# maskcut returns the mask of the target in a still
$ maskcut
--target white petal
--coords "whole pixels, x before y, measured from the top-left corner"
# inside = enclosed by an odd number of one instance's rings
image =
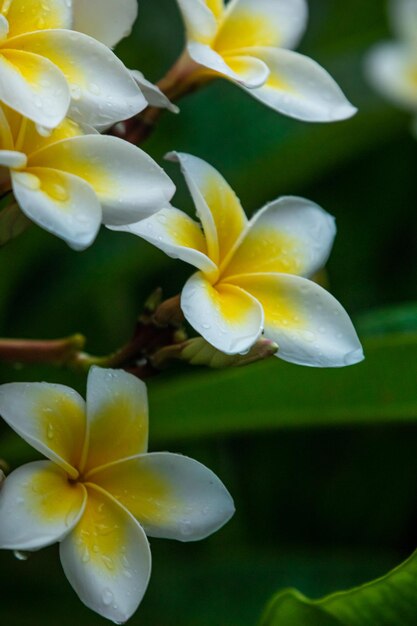
[[[129,143],[115,137],[96,135],[89,136],[75,137],[56,143],[39,152],[30,158],[30,166],[43,167],[51,166],[64,172],[68,172],[86,181],[94,190],[100,201],[103,211],[103,224],[116,225],[133,223],[152,214],[167,205],[175,192],[175,186],[159,165],[145,152]]]
[[[96,238],[102,219],[102,213],[99,201],[91,186],[79,177],[56,170],[50,170],[46,168],[36,167],[23,172],[12,172],[12,182],[14,195],[22,210],[30,219],[49,232],[64,240],[71,247],[76,250],[82,250],[88,247]],[[54,180],[51,186],[49,181],[52,176]]]
[[[73,29],[87,34],[100,41],[110,47],[114,47],[120,40],[126,37],[130,34],[138,13],[138,0],[72,0],[74,19]]]
[[[243,86],[252,89],[264,84],[268,77],[269,73],[268,67],[260,60],[249,54],[223,57],[209,46],[198,42],[190,42],[187,47],[189,54],[194,61],[204,67],[222,76],[232,80]]]
[[[148,443],[148,406],[146,385],[136,377],[122,370],[113,370],[94,367],[89,372],[87,387],[87,396],[88,448],[84,450],[83,469],[84,473],[90,470],[115,461],[146,452]]]
[[[277,111],[294,118],[310,122],[330,122],[348,119],[356,113],[356,109],[349,102],[332,77],[318,64],[310,58],[289,50],[266,48],[255,48],[250,51],[266,63],[271,72],[266,84],[259,88],[246,91],[264,104]]]
[[[415,44],[417,43],[417,4],[416,0],[390,0],[389,6],[391,18],[395,29],[399,37]]]
[[[164,108],[175,114],[179,113],[179,108],[171,102],[161,90],[155,85],[146,79],[142,73],[136,70],[131,71],[133,77],[139,86],[149,105],[159,108]]]
[[[66,537],[60,546],[60,555],[63,568],[68,580],[83,603],[97,613],[119,624],[127,621],[136,610],[144,595],[149,581],[151,569],[151,556],[148,542],[145,533],[139,524],[129,513],[107,494],[89,484],[87,505],[82,519],[72,533]]]
[[[282,274],[256,274],[254,275],[240,276],[233,281],[254,296],[263,305],[265,317],[265,336],[278,344],[279,348],[277,356],[292,363],[315,367],[341,367],[358,363],[364,358],[361,345],[349,316],[337,300],[320,286],[305,278]]]
[[[336,230],[334,218],[313,202],[299,197],[282,197],[266,206],[254,215],[236,246],[234,252],[225,264],[221,279],[226,280],[227,276],[261,272],[273,272],[312,276],[326,264],[335,238]]]
[[[207,246],[200,225],[193,221],[189,216],[175,208],[163,209],[156,214],[135,224],[119,227],[111,227],[112,230],[123,231],[139,236],[163,251],[172,258],[181,260],[190,264],[208,274],[213,274],[217,272],[217,266],[207,257]]]
[[[257,300],[241,289],[228,285],[218,285],[214,287],[198,272],[188,280],[182,292],[181,299],[181,307],[186,318],[193,328],[213,346],[226,354],[237,354],[247,352],[261,335],[264,320],[262,308]]]
[[[76,479],[78,474],[77,469],[81,456],[85,433],[86,420],[85,413],[85,402],[77,392],[67,386],[44,383],[11,383],[0,386],[0,414],[7,424],[35,449],[59,465]]]
[[[201,540],[215,532],[230,520],[234,512],[233,500],[224,485],[214,473],[203,465],[194,460],[184,456],[164,452],[143,455],[136,458],[113,464],[90,476],[90,480],[110,493],[138,519],[148,536],[189,541]]]
[[[20,34],[41,30],[58,29],[70,29],[72,25],[72,0],[11,0],[9,3],[2,2],[4,14],[7,16],[7,21],[9,25],[9,39]]]
[[[68,82],[72,98],[70,117],[92,126],[111,124],[131,117],[146,108],[147,103],[135,81],[123,64],[107,46],[84,34],[65,30],[50,30],[31,33],[14,38],[8,42],[8,46],[35,53],[48,59],[60,69]]]
[[[416,49],[412,46],[403,44],[391,43],[386,43],[375,47],[368,56],[366,68],[370,80],[381,93],[399,106],[416,110],[417,108],[417,85],[416,81],[417,71],[417,56]]]
[[[204,0],[177,0],[181,12],[185,23],[188,41],[196,41],[204,43],[209,43],[215,36],[217,29],[217,21],[215,16],[209,8]]]
[[[11,150],[0,150],[0,166],[9,168],[16,169],[24,168],[27,163],[27,157],[25,154]]]
[[[2,50],[0,57],[0,100],[8,106],[38,124],[51,128],[57,126],[66,116],[70,102],[70,92],[65,78],[60,70],[47,59],[35,54],[24,52],[20,50]]]
[[[222,175],[213,167],[203,160],[188,154],[172,152],[166,156],[169,161],[179,162],[195,205],[197,214],[202,224],[207,242],[208,255],[213,262],[220,264],[233,246],[247,224],[247,219],[238,197]]]
[[[75,527],[83,513],[86,500],[86,492],[82,484],[71,484],[66,473],[54,464],[48,461],[41,461],[24,465],[10,474],[2,486],[0,493],[0,548],[4,549],[25,550],[36,550],[60,541]]]
[[[307,0],[232,0],[227,7],[226,16],[215,42],[216,48],[224,50],[229,49],[249,48],[253,46],[266,46],[286,48],[292,48],[296,46],[301,38],[307,25],[308,11]]]

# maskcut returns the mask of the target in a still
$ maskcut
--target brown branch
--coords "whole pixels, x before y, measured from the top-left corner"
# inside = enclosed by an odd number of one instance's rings
[[[159,370],[152,363],[152,355],[163,348],[185,341],[187,337],[182,328],[183,319],[179,304],[179,297],[161,302],[161,291],[159,289],[147,302],[143,313],[138,320],[132,337],[126,344],[111,354],[104,356],[97,356],[91,355],[84,351],[86,340],[84,336],[77,334],[64,339],[50,340],[0,339],[0,362],[19,364],[47,364],[66,367],[76,370],[87,371],[93,364],[103,367],[124,369],[142,378],[146,378],[155,375]]]

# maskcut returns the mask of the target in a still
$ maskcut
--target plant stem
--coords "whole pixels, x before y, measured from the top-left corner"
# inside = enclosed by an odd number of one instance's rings
[[[108,355],[102,356],[91,355],[84,351],[86,339],[83,335],[77,334],[63,339],[49,340],[0,339],[0,362],[19,364],[46,364],[67,367],[77,371],[88,371],[90,367],[94,365],[110,368],[118,368],[127,370],[142,378],[146,378],[155,375],[159,371],[151,362],[152,355],[162,348],[183,342],[188,338],[181,327],[183,319],[179,306],[179,297],[161,303],[161,291],[159,289],[147,302],[143,313],[138,320],[133,334],[130,341],[114,352]]]

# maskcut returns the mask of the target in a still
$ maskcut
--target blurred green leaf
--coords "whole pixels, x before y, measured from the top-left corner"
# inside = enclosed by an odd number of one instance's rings
[[[417,303],[414,302],[392,307],[385,308],[362,315],[357,328],[366,336],[371,336],[382,335],[394,332],[402,332],[406,333],[417,332]]]
[[[415,626],[417,619],[417,597],[416,593],[417,579],[417,551],[404,563],[383,577],[357,588],[344,592],[333,594],[321,600],[311,601],[295,590],[286,590],[278,594],[272,601],[260,622],[260,626],[330,626]]]
[[[154,439],[173,440],[235,434],[273,429],[397,422],[417,421],[417,394],[416,375],[417,333],[396,333],[366,340],[364,344],[366,358],[364,362],[356,366],[334,370],[313,369],[290,365],[273,358],[263,363],[245,368],[214,373],[205,371],[180,377],[165,378],[151,382],[150,391],[153,418],[152,435]]]

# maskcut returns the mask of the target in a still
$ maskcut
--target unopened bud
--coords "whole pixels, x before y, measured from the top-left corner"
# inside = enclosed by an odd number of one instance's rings
[[[243,366],[263,360],[275,355],[278,350],[278,346],[273,341],[263,338],[259,340],[246,354],[226,355],[215,348],[201,337],[188,340],[181,344],[166,347],[154,354],[152,358],[153,364],[160,369],[166,366],[171,360],[180,360],[196,366],[204,366],[216,369],[220,369]]]

